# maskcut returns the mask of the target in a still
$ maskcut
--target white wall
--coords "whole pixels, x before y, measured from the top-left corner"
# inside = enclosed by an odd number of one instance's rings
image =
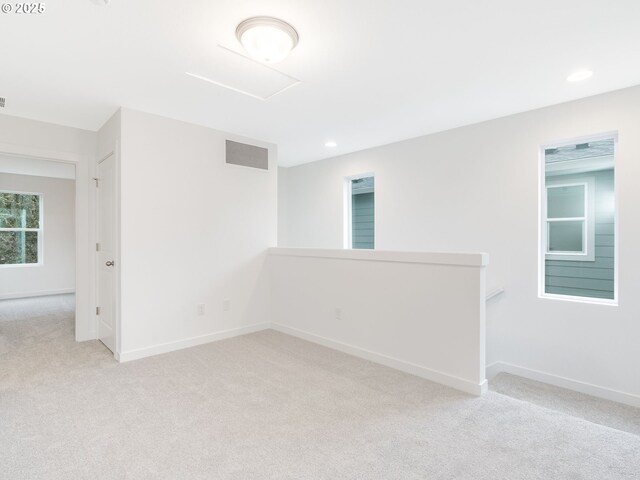
[[[121,361],[209,341],[226,335],[263,327],[268,318],[268,286],[264,282],[263,265],[267,248],[276,245],[277,229],[277,175],[275,146],[240,138],[210,129],[127,109],[122,109],[121,180]],[[225,164],[225,138],[269,148],[269,171]],[[197,315],[197,304],[205,304],[205,315]],[[231,303],[229,311],[222,311],[226,299]]]
[[[387,250],[441,251],[486,251],[492,260],[487,272],[487,287],[505,286],[505,293],[488,304],[488,361],[521,367],[520,373],[539,373],[538,377],[640,405],[640,320],[640,297],[636,291],[640,281],[640,223],[638,219],[640,164],[640,87],[636,87],[423,137],[288,169],[282,179],[286,181],[287,199],[282,203],[288,222],[281,246],[329,248],[342,247],[343,177],[364,172],[376,173],[376,248]],[[539,147],[555,141],[610,131],[619,131],[619,146],[616,164],[619,222],[619,305],[615,307],[538,298],[538,211]]]
[[[287,188],[288,184],[287,179],[288,168],[278,167],[278,229],[277,236],[278,234],[278,243],[284,245],[288,244],[287,238],[288,232],[288,219],[287,215],[288,209],[286,205],[288,197],[288,192]]]
[[[121,111],[119,108],[104,124],[97,133],[97,152],[95,160],[95,164],[114,152],[121,141]]]
[[[90,188],[96,144],[96,133],[84,130],[0,114],[0,154],[12,156],[22,155],[34,158],[59,160],[76,164],[76,244],[78,248],[76,254],[76,340],[85,340],[95,338],[95,323],[94,318],[95,301],[93,289],[94,268],[93,253],[90,248],[94,238],[92,219],[93,199]]]
[[[487,257],[481,254],[452,254],[341,250],[285,249],[270,249],[269,260],[274,328],[355,355],[478,395],[486,388],[485,371],[485,295],[484,274]]]
[[[75,179],[75,166],[69,163],[55,162],[25,157],[19,158],[0,154],[0,172],[17,174],[22,175],[28,175],[54,178]]]
[[[73,292],[75,288],[75,180],[0,173],[0,190],[4,190],[37,193],[42,194],[43,245],[41,265],[31,266],[4,267],[0,268],[0,298],[15,298],[42,295]]]

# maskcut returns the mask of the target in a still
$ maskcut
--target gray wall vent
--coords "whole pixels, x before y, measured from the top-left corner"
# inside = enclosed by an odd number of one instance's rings
[[[261,169],[268,170],[268,149],[251,145],[235,142],[230,140],[226,140],[226,163]]]
[[[0,97],[0,108],[4,108],[5,106],[5,101],[6,101],[4,97]]]

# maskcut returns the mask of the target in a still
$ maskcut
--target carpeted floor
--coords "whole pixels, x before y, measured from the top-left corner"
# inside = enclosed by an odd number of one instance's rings
[[[496,392],[583,419],[602,425],[628,432],[640,436],[640,409],[569,390],[561,388],[505,373],[501,373],[491,380],[490,389]]]
[[[99,342],[73,342],[73,313],[63,299],[52,300],[57,306],[36,308],[36,315],[22,315],[19,301],[0,301],[0,479],[301,479],[598,479],[640,479],[640,436],[492,391],[479,399],[439,385],[270,330],[120,365]]]

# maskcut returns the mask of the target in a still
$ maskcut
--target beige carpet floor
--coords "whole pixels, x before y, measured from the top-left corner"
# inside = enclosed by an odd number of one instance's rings
[[[588,395],[505,373],[501,373],[491,380],[490,385],[491,390],[515,398],[519,399],[596,423],[631,433],[640,436],[640,409],[630,406],[605,400]]]
[[[34,314],[22,314],[29,305],[8,301],[0,302],[0,479],[350,479],[640,479],[640,436],[495,392],[478,398],[270,330],[119,365],[99,342],[73,342],[73,313],[59,297],[56,305],[34,307]]]

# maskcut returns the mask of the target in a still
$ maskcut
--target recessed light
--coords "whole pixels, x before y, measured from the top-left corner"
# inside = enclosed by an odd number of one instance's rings
[[[299,37],[295,29],[287,23],[279,19],[271,17],[253,17],[243,21],[237,26],[236,33],[236,37],[251,57],[265,63],[275,63],[283,60],[298,43]]]
[[[574,72],[567,77],[567,81],[572,82],[577,82],[585,80],[589,78],[594,74],[591,70],[583,69],[575,72]]]
[[[334,141],[328,141],[325,143],[325,147],[332,148],[336,147],[337,145],[338,144]]]

